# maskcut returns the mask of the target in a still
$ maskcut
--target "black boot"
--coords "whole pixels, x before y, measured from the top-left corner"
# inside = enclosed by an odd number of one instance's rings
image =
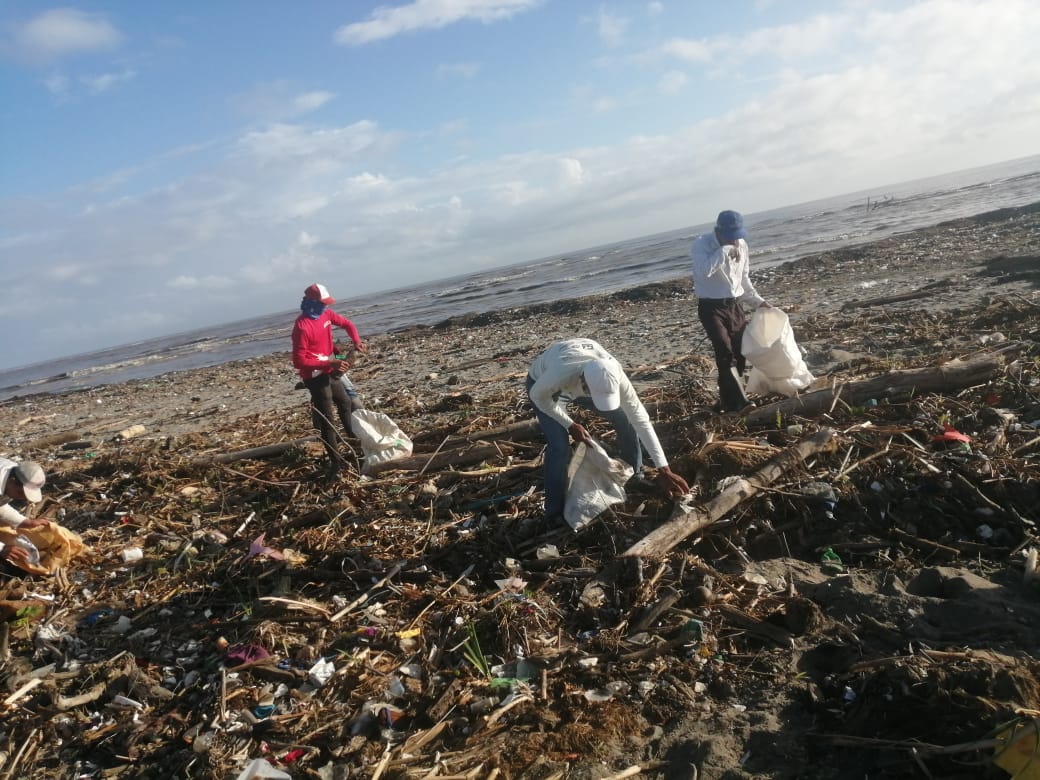
[[[747,406],[749,402],[743,388],[740,374],[735,367],[731,367],[727,370],[720,372],[718,383],[719,387],[721,404],[723,411],[730,412],[740,411]]]

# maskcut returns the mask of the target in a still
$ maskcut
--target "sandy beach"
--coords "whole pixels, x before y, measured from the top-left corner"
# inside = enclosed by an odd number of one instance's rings
[[[959,221],[836,252],[811,256],[763,271],[753,269],[753,279],[762,296],[787,312],[811,370],[819,376],[846,358],[845,352],[885,359],[898,355],[902,360],[938,359],[977,350],[988,329],[944,334],[940,342],[917,343],[913,322],[927,312],[976,310],[995,296],[1027,297],[1035,291],[1030,280],[1007,272],[988,273],[982,261],[996,257],[1040,256],[1036,210],[1026,207],[1010,222],[999,215]],[[373,409],[396,397],[412,397],[424,402],[465,390],[476,395],[520,389],[529,361],[555,339],[581,336],[596,338],[630,369],[690,363],[688,375],[711,385],[710,347],[696,319],[696,303],[687,277],[673,282],[640,287],[613,294],[496,312],[466,312],[437,326],[390,334],[362,334],[371,349],[350,374]],[[76,432],[86,438],[104,439],[131,425],[144,425],[148,436],[172,436],[233,426],[237,419],[263,413],[294,413],[305,429],[307,392],[292,390],[298,380],[289,362],[288,343],[292,322],[286,321],[286,352],[246,361],[55,396],[45,394],[4,402],[4,442],[15,453],[19,443],[57,432]],[[931,286],[930,294],[886,308],[886,317],[907,315],[905,332],[881,339],[869,339],[856,326],[860,313],[842,309],[850,302],[911,292]]]
[[[1040,331],[1040,203],[944,224],[762,270],[751,269],[759,294],[788,313],[818,390],[980,357],[997,361],[984,379],[937,392],[837,398],[820,412],[777,412],[777,424],[713,413],[713,365],[687,278],[605,295],[496,312],[465,312],[436,326],[363,336],[370,348],[350,374],[369,407],[392,417],[426,459],[420,468],[328,483],[318,478],[321,447],[312,441],[264,459],[212,461],[215,456],[310,436],[308,405],[286,353],[61,395],[35,395],[1,403],[4,456],[39,460],[50,473],[43,510],[82,534],[91,551],[56,578],[7,587],[6,600],[48,595],[46,642],[24,625],[11,630],[8,688],[23,686],[30,667],[89,669],[88,678],[52,677],[5,717],[8,732],[61,734],[22,760],[19,776],[44,778],[79,760],[125,777],[233,777],[247,759],[264,755],[295,777],[382,776],[748,778],[916,777],[922,759],[938,777],[1006,778],[992,765],[956,774],[951,751],[911,756],[907,745],[960,745],[984,738],[1000,720],[1039,709],[1040,600],[1023,582],[1023,551],[1036,544],[1038,385],[1036,341]],[[523,381],[529,362],[554,339],[594,337],[622,361],[652,413],[673,467],[693,485],[692,507],[822,431],[834,439],[796,462],[772,485],[658,556],[622,555],[683,509],[660,496],[630,496],[587,531],[532,537],[529,521],[539,514],[540,439],[530,434]],[[216,670],[228,643],[263,647],[273,660],[223,678]],[[829,483],[838,508],[826,518],[802,491],[807,484]],[[132,717],[103,710],[116,693],[144,702]],[[306,685],[319,659],[333,659],[337,672],[328,683]],[[109,684],[56,716],[54,702],[84,695],[100,676]],[[943,426],[967,432],[969,447],[947,449]],[[612,572],[594,605],[588,587]],[[120,553],[132,546],[144,559],[127,565]],[[128,646],[137,660],[131,670],[117,660]],[[124,616],[134,633],[109,630]],[[761,410],[783,399],[755,398]]]

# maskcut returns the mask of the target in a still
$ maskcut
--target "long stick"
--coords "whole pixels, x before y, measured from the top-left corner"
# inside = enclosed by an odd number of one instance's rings
[[[377,590],[385,585],[391,579],[397,575],[403,568],[404,563],[398,563],[381,579],[376,583],[367,591],[341,610],[329,618],[330,622],[336,622],[362,604]]]

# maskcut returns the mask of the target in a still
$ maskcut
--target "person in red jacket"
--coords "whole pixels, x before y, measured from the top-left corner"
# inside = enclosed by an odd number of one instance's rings
[[[353,322],[327,307],[335,302],[324,285],[315,283],[306,288],[301,304],[301,313],[295,321],[292,333],[292,362],[311,395],[312,417],[315,426],[319,431],[329,458],[329,476],[333,477],[338,473],[344,462],[338,447],[340,436],[332,420],[334,406],[345,429],[349,432],[352,403],[340,378],[350,366],[350,362],[335,358],[333,325],[345,330],[359,353],[368,351]]]

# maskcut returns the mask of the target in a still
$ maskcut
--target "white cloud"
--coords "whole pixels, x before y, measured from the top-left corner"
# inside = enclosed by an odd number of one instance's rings
[[[287,120],[308,114],[323,107],[335,98],[335,93],[322,90],[301,91],[287,80],[276,80],[255,85],[249,91],[231,97],[229,102],[235,109],[252,118],[268,121]]]
[[[68,95],[70,87],[70,81],[65,75],[58,73],[54,73],[45,78],[43,82],[46,89],[54,96],[58,98],[63,98]]]
[[[1035,152],[1040,130],[1040,60],[1033,55],[1040,25],[1029,0],[1004,0],[997,4],[945,0],[915,3],[897,12],[848,6],[825,22],[807,18],[802,31],[828,29],[843,57],[821,64],[817,49],[793,47],[793,27],[746,31],[766,75],[740,73],[739,101],[698,114],[693,108],[657,135],[623,138],[608,135],[609,123],[595,116],[597,146],[585,146],[588,135],[558,136],[554,146],[463,157],[443,156],[422,167],[412,163],[439,136],[440,124],[403,133],[370,120],[319,125],[278,121],[243,132],[232,142],[186,147],[65,192],[1,201],[3,260],[16,269],[32,263],[33,273],[9,279],[0,319],[0,330],[18,328],[12,309],[45,297],[93,326],[81,339],[126,339],[124,314],[145,298],[164,333],[293,307],[301,289],[316,278],[359,295],[709,220],[722,200],[748,212]],[[575,113],[559,108],[561,122],[613,104],[596,81],[571,92]],[[673,71],[648,70],[643,92],[691,87],[699,68],[686,65]],[[79,347],[62,328],[30,356],[10,354],[5,360],[28,363],[37,353],[60,354]],[[173,159],[200,173],[169,181],[162,174]],[[699,40],[708,55],[730,45],[730,37]],[[285,106],[308,91],[285,87]],[[662,100],[658,106],[679,106],[687,101]],[[144,323],[132,332],[151,336]]]
[[[656,0],[647,3],[647,14],[650,16],[657,16],[664,12],[664,4]]]
[[[629,22],[626,18],[609,12],[601,8],[597,20],[597,31],[601,40],[609,45],[618,45],[623,41]]]
[[[713,49],[711,45],[703,40],[677,39],[671,39],[660,46],[660,50],[663,54],[673,56],[686,62],[707,62],[711,60]]]
[[[109,73],[90,76],[81,76],[80,80],[92,94],[100,94],[106,92],[110,89],[119,84],[127,82],[135,78],[136,72],[130,69],[126,69],[117,73]]]
[[[18,57],[31,62],[45,63],[71,56],[90,53],[109,51],[119,46],[122,41],[122,34],[104,15],[86,12],[71,8],[61,8],[45,11],[14,29],[13,35],[4,47]]]
[[[688,78],[686,74],[681,71],[671,70],[662,75],[658,83],[658,89],[662,94],[672,95],[677,93],[686,85]]]
[[[198,277],[187,275],[181,275],[175,277],[168,282],[168,287],[183,289],[209,289],[214,290],[230,288],[235,284],[234,280],[225,276],[217,275],[210,275]]]
[[[335,32],[334,39],[337,43],[347,45],[359,45],[392,38],[402,34],[427,29],[439,29],[461,21],[474,20],[487,24],[510,19],[514,15],[536,8],[543,0],[414,0],[409,4],[391,7],[382,6],[375,9],[367,21],[351,23],[341,27]]]
[[[458,62],[456,63],[447,63],[439,65],[436,70],[436,75],[440,78],[453,78],[472,79],[480,72],[480,64],[473,62]]]
[[[313,91],[296,96],[292,103],[296,114],[308,113],[322,107],[334,97],[332,93],[324,91]]]

